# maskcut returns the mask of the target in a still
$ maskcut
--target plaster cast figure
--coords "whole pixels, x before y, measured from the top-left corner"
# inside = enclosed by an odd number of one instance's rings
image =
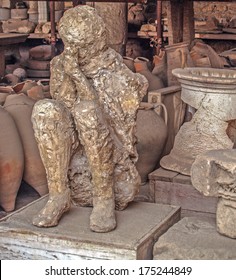
[[[47,174],[49,193],[49,198],[47,204],[33,220],[33,224],[40,227],[56,226],[63,213],[70,209],[71,199],[82,205],[94,205],[90,218],[90,229],[97,232],[106,232],[116,228],[115,209],[123,210],[139,190],[140,178],[134,164],[137,160],[137,153],[135,147],[135,122],[137,110],[140,102],[146,93],[148,84],[145,78],[141,75],[132,73],[123,63],[122,57],[112,49],[107,46],[105,24],[94,9],[88,6],[78,6],[66,11],[59,24],[59,32],[64,44],[64,52],[51,61],[51,69],[50,92],[53,98],[52,100],[42,100],[37,102],[33,111],[32,118],[34,129],[40,152]]]

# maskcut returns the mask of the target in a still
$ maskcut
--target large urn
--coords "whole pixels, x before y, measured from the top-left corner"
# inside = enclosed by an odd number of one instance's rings
[[[197,109],[191,121],[183,124],[175,138],[174,146],[169,155],[162,158],[160,164],[164,168],[176,171],[186,175],[190,175],[190,169],[196,157],[201,154],[209,150],[228,149],[232,149],[234,144],[228,136],[226,132],[228,125],[228,121],[236,119],[236,71],[227,69],[199,68],[187,68],[183,69],[177,69],[173,70],[173,75],[177,77],[182,86],[182,93],[181,97],[184,102]]]

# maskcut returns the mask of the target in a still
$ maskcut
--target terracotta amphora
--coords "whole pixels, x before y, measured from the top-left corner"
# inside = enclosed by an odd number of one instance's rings
[[[153,106],[147,103],[141,103],[141,106],[138,111],[137,116],[137,130],[136,134],[137,138],[137,144],[138,160],[136,164],[136,167],[141,177],[142,184],[146,182],[148,178],[148,174],[156,168],[158,164],[166,142],[167,136],[167,126],[164,121],[162,117],[157,114]]]
[[[134,59],[130,57],[124,56],[123,57],[123,63],[133,72],[135,72],[134,61]]]
[[[0,204],[3,209],[8,212],[13,211],[15,207],[15,203],[18,191],[22,180],[24,165],[24,157],[21,140],[15,124],[13,119],[9,113],[0,105],[0,128],[1,132],[0,137]]]
[[[164,87],[162,80],[151,72],[148,67],[149,60],[148,59],[143,57],[139,57],[134,60],[134,64],[136,72],[141,74],[145,76],[148,81],[149,84],[148,91],[156,90]],[[146,102],[147,100],[147,96],[148,95],[144,96],[143,101]]]
[[[40,156],[36,140],[34,136],[33,125],[32,127],[31,118],[32,111],[35,101],[22,93],[20,94],[9,95],[6,99],[4,107],[11,115],[15,122],[21,138],[24,152],[24,159],[25,159],[23,179],[37,191],[41,195],[45,195],[48,191],[47,182],[45,169]]]

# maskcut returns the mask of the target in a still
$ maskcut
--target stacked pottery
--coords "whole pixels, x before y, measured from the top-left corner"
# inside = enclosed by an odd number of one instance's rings
[[[40,79],[41,78],[49,78],[50,76],[50,61],[52,57],[52,53],[51,46],[49,45],[39,45],[29,50],[29,59],[27,62],[27,76],[34,79],[36,78]]]
[[[62,1],[58,1],[56,2],[55,3],[55,22],[59,22],[59,21],[62,16],[64,12],[64,2]]]
[[[38,23],[38,2],[36,1],[29,1],[29,7],[28,11],[29,21],[36,23]]]
[[[38,1],[38,23],[44,23],[48,21],[49,15],[49,9],[47,1]]]
[[[148,81],[149,84],[148,91],[151,91],[159,89],[164,87],[162,80],[157,76],[152,73],[149,68],[148,65],[150,62],[147,58],[141,57],[139,57],[134,60],[134,66],[137,74],[138,73],[139,73],[145,76]],[[147,102],[147,95],[145,95],[143,99],[143,101]]]
[[[11,9],[11,19],[16,19],[21,20],[26,19],[28,18],[27,9],[28,8],[19,7],[21,8]]]

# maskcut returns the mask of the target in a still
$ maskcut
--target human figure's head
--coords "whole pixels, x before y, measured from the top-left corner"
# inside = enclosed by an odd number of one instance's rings
[[[59,23],[59,34],[63,41],[65,48],[68,47],[79,53],[79,57],[83,58],[89,55],[93,55],[102,50],[107,48],[107,34],[105,24],[101,17],[98,14],[95,9],[86,5],[79,6],[70,9],[65,12]]]

